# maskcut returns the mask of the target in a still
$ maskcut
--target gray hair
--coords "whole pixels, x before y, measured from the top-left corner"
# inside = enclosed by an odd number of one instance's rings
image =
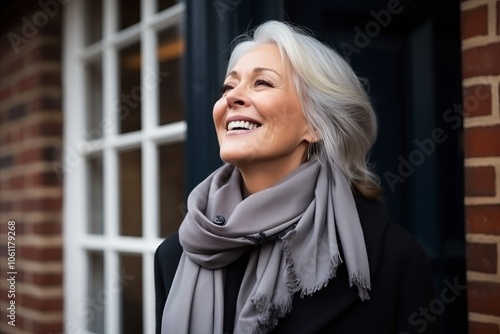
[[[368,164],[370,150],[376,139],[377,133],[377,122],[375,113],[362,81],[354,72],[349,64],[335,51],[300,29],[283,22],[269,21],[257,27],[252,36],[240,36],[244,39],[236,45],[231,54],[227,72],[231,71],[241,56],[256,46],[271,43],[277,45],[284,60],[291,65],[294,81],[305,116],[311,128],[318,136],[319,140],[313,144],[315,154],[323,166],[337,166],[347,178],[355,191],[368,198],[381,198],[380,180]]]

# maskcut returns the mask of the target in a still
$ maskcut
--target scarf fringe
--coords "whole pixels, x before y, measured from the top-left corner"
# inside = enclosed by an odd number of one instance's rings
[[[265,334],[271,332],[277,325],[279,320],[284,317],[291,312],[292,308],[292,300],[291,295],[281,302],[277,304],[269,302],[269,299],[265,296],[262,295],[255,298],[254,303],[256,307],[260,314],[258,320],[257,327],[254,329],[253,334]]]
[[[311,295],[316,292],[327,286],[330,280],[336,276],[338,266],[343,262],[339,254],[335,255],[330,261],[330,266],[328,274],[324,281],[311,288],[306,289],[302,286],[301,281],[295,270],[290,243],[294,238],[296,234],[296,230],[292,230],[281,238],[282,242],[282,249],[285,256],[287,279],[286,283],[290,294],[281,302],[272,304],[266,296],[259,296],[254,299],[254,303],[260,314],[257,326],[253,332],[255,334],[263,334],[268,333],[274,329],[277,325],[279,320],[287,315],[292,309],[292,297],[295,293],[300,291],[300,297],[302,298],[307,295]],[[356,277],[353,281],[357,286],[360,280]],[[364,290],[363,298],[368,296],[366,290]],[[361,290],[360,295],[361,298]]]
[[[342,261],[339,255],[335,255],[330,261],[329,273],[328,274],[323,281],[324,282],[319,282],[316,286],[309,288],[305,289],[303,286],[301,289],[301,293],[300,297],[302,298],[305,296],[309,296],[320,290],[324,288],[329,284],[330,280],[336,277],[337,271],[339,264],[343,262]]]
[[[290,242],[295,238],[296,234],[296,230],[292,230],[281,238],[282,242],[281,248],[285,257],[285,265],[287,276],[287,280],[286,284],[288,289],[292,295],[300,290],[301,282],[299,278],[296,273],[293,260]]]
[[[300,297],[302,298],[307,295],[311,295],[314,293],[327,286],[330,280],[336,277],[338,266],[343,262],[339,254],[337,254],[331,258],[329,266],[329,272],[323,281],[319,282],[316,286],[309,288],[304,288],[295,270],[290,243],[294,238],[296,234],[296,230],[292,230],[281,238],[282,242],[282,249],[285,256],[287,277],[287,287],[292,295],[300,290],[301,294]]]
[[[369,300],[370,298],[368,292],[371,289],[370,284],[370,279],[361,275],[362,274],[358,273],[353,275],[349,278],[349,284],[351,288],[354,284],[357,287],[358,291],[358,295],[362,301]]]

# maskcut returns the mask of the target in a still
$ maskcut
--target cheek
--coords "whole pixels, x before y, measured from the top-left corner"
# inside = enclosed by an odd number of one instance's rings
[[[218,127],[221,123],[223,120],[224,113],[226,108],[225,109],[226,104],[223,98],[221,98],[214,104],[213,111],[213,118],[215,126]]]
[[[280,129],[283,131],[289,131],[297,127],[298,123],[302,123],[303,116],[301,110],[297,108],[294,104],[286,103],[282,103],[284,104],[278,105],[274,108],[274,112],[271,116],[276,129]]]

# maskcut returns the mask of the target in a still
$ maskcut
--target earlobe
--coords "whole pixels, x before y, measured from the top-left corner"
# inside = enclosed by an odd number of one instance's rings
[[[320,140],[321,138],[321,137],[318,131],[311,129],[310,129],[305,137],[305,140],[310,144],[314,144]]]

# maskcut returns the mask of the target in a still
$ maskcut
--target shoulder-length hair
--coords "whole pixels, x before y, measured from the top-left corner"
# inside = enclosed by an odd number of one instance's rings
[[[351,67],[335,50],[319,41],[304,31],[287,23],[275,21],[268,21],[257,27],[253,32],[252,36],[246,35],[240,37],[230,56],[227,72],[229,73],[242,55],[260,44],[273,43],[279,48],[284,62],[288,63],[292,69],[295,87],[298,93],[304,114],[312,129],[319,139],[313,146],[313,152],[324,167],[335,166],[340,169],[349,181],[354,191],[367,198],[379,199],[381,195],[380,178],[369,168],[369,152],[376,139],[377,133],[377,122],[375,113],[362,81],[354,72]]]

